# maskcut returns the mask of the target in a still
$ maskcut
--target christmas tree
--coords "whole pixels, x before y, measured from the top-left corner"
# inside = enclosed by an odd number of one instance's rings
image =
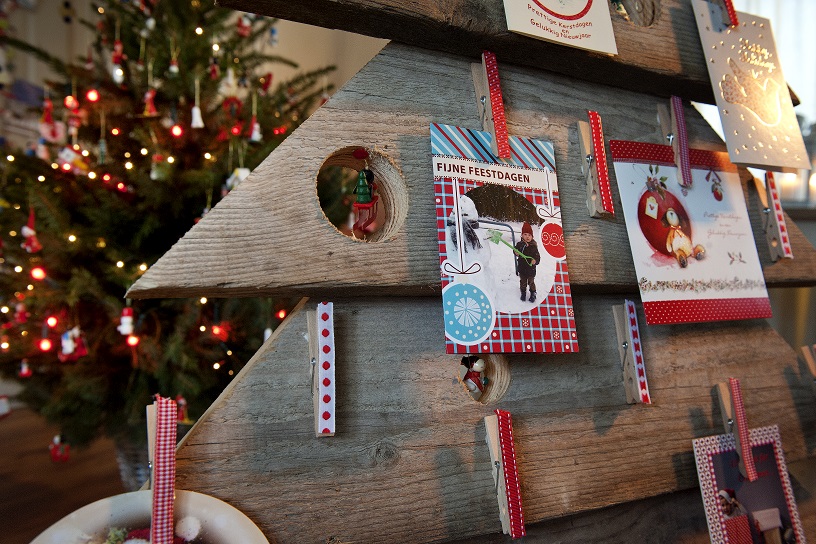
[[[198,0],[124,3],[114,0],[97,5],[98,21],[82,21],[97,37],[86,58],[64,60],[49,55],[32,45],[5,35],[1,44],[34,55],[49,64],[62,80],[46,82],[39,143],[22,153],[9,150],[1,161],[0,226],[5,240],[0,267],[0,372],[25,384],[19,397],[62,428],[63,441],[82,446],[103,433],[115,439],[141,440],[144,435],[144,408],[154,394],[183,398],[191,416],[200,415],[261,344],[265,333],[283,317],[292,300],[250,299],[215,301],[181,299],[126,302],[125,290],[227,192],[239,183],[327,96],[328,86],[321,83],[332,67],[302,74],[287,82],[274,82],[274,63],[293,63],[274,55],[275,21],[229,11]]]

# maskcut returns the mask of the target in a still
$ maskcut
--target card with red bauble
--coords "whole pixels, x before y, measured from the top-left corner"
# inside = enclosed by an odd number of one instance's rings
[[[729,160],[726,153],[690,149],[692,182],[690,187],[680,187],[671,146],[624,141],[611,141],[610,146],[638,282],[648,325],[761,318],[771,317],[771,309],[737,169]]]

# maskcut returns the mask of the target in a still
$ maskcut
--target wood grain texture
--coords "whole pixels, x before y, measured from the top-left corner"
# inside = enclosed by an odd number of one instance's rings
[[[472,400],[457,381],[459,358],[443,353],[441,304],[433,298],[334,299],[337,346],[337,435],[329,439],[314,438],[305,312],[315,301],[298,306],[185,438],[178,450],[177,486],[210,494],[235,505],[256,522],[272,542],[431,542],[491,533],[500,529],[482,418],[492,410]],[[612,296],[586,295],[574,297],[581,353],[565,355],[511,355],[512,384],[497,406],[512,413],[526,521],[532,523],[696,487],[697,481],[691,439],[721,432],[722,426],[711,387],[732,375],[741,379],[750,426],[778,424],[789,461],[805,459],[816,449],[816,410],[808,376],[791,348],[763,321],[642,328],[643,346],[653,405],[626,405],[611,307],[622,300]]]
[[[713,93],[706,68],[705,59],[690,3],[683,0],[641,0],[640,5],[656,10],[656,21],[648,27],[636,26],[610,10],[619,55],[610,56],[534,39],[508,31],[502,1],[458,0],[418,0],[408,3],[397,0],[311,0],[296,2],[281,0],[218,0],[218,4],[231,8],[329,28],[335,28],[478,59],[485,48],[496,53],[500,64],[515,64],[568,75],[574,78],[667,97],[676,94],[690,100],[713,103]]]
[[[439,295],[440,279],[430,151],[429,123],[438,122],[476,128],[480,126],[468,59],[390,43],[383,51],[288,138],[265,161],[140,278],[127,294],[132,298],[198,296],[262,296],[294,293],[313,296],[336,296],[346,294]],[[659,98],[500,64],[510,134],[547,139],[554,143],[570,279],[575,292],[637,291],[635,274],[622,212],[612,219],[593,219],[588,216],[577,120],[586,120],[588,108],[603,115],[606,139],[657,139],[656,112]],[[384,154],[402,174],[403,180],[385,187],[408,204],[394,236],[380,243],[366,243],[340,235],[325,219],[316,196],[316,175],[325,159],[338,150],[351,146],[366,146]],[[816,282],[816,251],[788,218],[795,259],[771,265],[756,204],[748,205],[769,286],[809,284]],[[692,147],[724,150],[716,135],[690,106],[685,110]],[[622,209],[612,170],[614,208]]]

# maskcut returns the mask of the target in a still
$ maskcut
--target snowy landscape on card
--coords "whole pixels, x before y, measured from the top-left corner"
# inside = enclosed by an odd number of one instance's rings
[[[537,267],[535,281],[537,289],[536,302],[520,301],[519,278],[516,274],[514,253],[511,248],[501,243],[491,243],[491,231],[500,231],[502,240],[512,246],[520,240],[523,222],[503,222],[498,226],[499,221],[489,217],[479,217],[479,228],[474,229],[483,247],[475,249],[468,246],[468,251],[464,254],[465,268],[477,261],[481,266],[480,273],[458,276],[455,281],[463,281],[477,286],[486,293],[496,311],[504,313],[520,313],[527,312],[538,306],[551,290],[554,283],[557,261],[546,253],[541,246],[540,225],[532,225],[538,242],[541,261]],[[458,261],[458,253],[453,243],[448,229],[445,242],[448,252],[448,259],[454,262]],[[516,236],[514,243],[510,228]]]

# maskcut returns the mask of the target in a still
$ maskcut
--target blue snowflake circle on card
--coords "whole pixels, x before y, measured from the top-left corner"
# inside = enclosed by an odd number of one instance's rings
[[[447,285],[443,290],[443,307],[446,335],[455,342],[467,345],[479,343],[487,337],[493,329],[494,321],[494,308],[487,294],[480,288],[471,284],[456,282]]]

